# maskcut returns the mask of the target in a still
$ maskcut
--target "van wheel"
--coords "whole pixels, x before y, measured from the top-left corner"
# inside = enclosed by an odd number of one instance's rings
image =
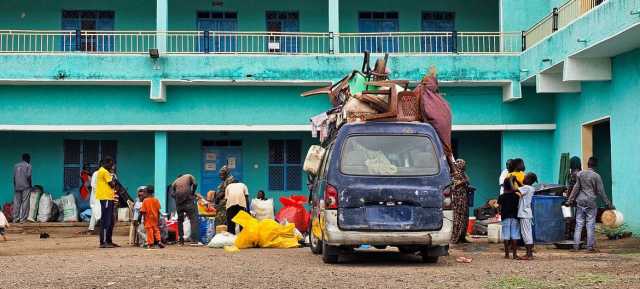
[[[312,253],[317,255],[322,253],[323,241],[315,237],[312,231],[310,229],[309,236],[310,249]],[[311,228],[311,225],[308,227]]]
[[[422,259],[423,263],[437,263],[439,258],[439,256],[430,256],[428,250],[423,250],[422,252],[421,250]]]
[[[335,246],[330,246],[323,242],[322,243],[322,258],[324,263],[329,264],[333,264],[338,263],[339,253],[339,248]]]

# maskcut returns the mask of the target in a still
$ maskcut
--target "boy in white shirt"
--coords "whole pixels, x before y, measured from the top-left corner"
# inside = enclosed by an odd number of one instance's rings
[[[522,238],[525,244],[526,250],[526,256],[520,258],[526,260],[533,259],[533,246],[534,246],[532,230],[532,222],[533,216],[531,206],[532,198],[536,189],[532,185],[538,181],[535,173],[530,172],[526,174],[523,182],[524,186],[522,186],[518,189],[520,197],[518,211],[518,216],[521,228]]]

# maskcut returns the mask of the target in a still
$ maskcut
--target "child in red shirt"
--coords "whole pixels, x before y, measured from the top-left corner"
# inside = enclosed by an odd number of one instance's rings
[[[146,232],[147,240],[147,248],[151,249],[154,248],[164,248],[164,244],[161,243],[161,236],[159,227],[160,209],[160,203],[158,199],[154,197],[154,190],[153,186],[147,186],[145,192],[145,197],[140,210],[140,214],[139,219],[144,216],[143,223]]]

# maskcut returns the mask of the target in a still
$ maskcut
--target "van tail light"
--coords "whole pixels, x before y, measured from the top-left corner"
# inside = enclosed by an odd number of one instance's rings
[[[443,210],[451,210],[452,208],[451,188],[451,187],[452,186],[448,186],[443,189]]]
[[[338,207],[338,193],[336,189],[336,188],[329,184],[326,184],[324,195],[325,207],[327,209],[337,209]]]

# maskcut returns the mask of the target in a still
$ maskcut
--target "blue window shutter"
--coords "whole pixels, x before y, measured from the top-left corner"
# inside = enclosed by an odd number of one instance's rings
[[[76,38],[75,33],[71,35],[64,35],[61,40],[61,51],[76,51]],[[79,18],[62,18],[62,30],[69,30],[73,31],[80,30],[80,22]]]
[[[101,35],[96,37],[95,41],[96,43],[97,51],[113,51],[114,45],[114,38],[111,36],[107,36]],[[96,20],[96,30],[101,31],[114,31],[114,19],[100,19]]]

